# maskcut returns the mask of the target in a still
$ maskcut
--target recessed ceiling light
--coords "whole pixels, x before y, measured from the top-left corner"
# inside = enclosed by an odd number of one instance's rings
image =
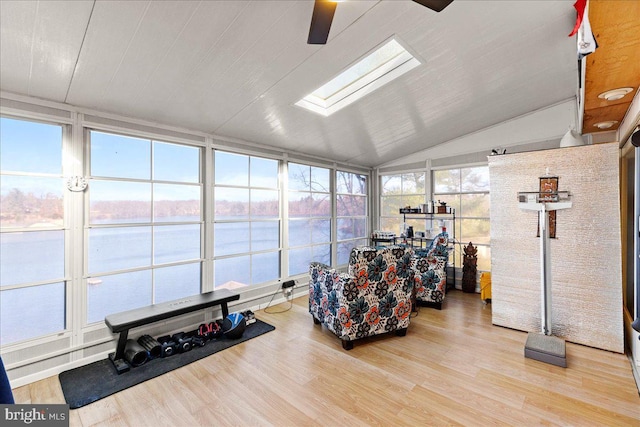
[[[599,122],[594,124],[594,126],[600,129],[608,129],[612,127],[619,122],[617,121],[602,121],[604,122]]]
[[[610,90],[600,94],[600,95],[597,96],[602,99],[606,99],[608,101],[612,101],[617,100],[622,98],[633,90],[633,88],[629,87],[624,87],[626,88],[622,88]]]

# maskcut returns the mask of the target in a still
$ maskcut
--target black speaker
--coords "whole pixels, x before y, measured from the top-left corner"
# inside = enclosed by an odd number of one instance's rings
[[[222,330],[224,334],[227,338],[234,339],[240,338],[243,334],[245,330],[246,326],[246,320],[241,313],[230,313],[223,321]]]
[[[143,335],[138,338],[138,342],[141,346],[147,350],[151,359],[157,358],[161,357],[162,353],[162,348],[159,342],[149,335]]]
[[[124,356],[126,361],[133,367],[141,366],[147,361],[148,357],[147,350],[141,346],[138,342],[132,339],[128,339],[125,346]]]

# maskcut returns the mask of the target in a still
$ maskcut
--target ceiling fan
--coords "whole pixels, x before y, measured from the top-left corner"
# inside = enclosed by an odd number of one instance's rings
[[[327,0],[315,0],[309,34],[307,44],[326,44],[337,4],[337,1]],[[441,11],[450,4],[454,0],[412,0],[436,12]]]

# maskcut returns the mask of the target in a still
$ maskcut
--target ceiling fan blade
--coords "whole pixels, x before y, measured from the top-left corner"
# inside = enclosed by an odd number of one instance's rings
[[[440,12],[441,11],[449,5],[454,0],[413,0],[413,1],[422,5],[436,12]]]
[[[326,44],[337,4],[336,2],[327,0],[315,0],[315,2],[312,17],[307,44]]]

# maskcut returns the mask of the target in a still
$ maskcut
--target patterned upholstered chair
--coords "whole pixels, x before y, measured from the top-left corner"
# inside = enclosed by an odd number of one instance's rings
[[[393,332],[400,336],[405,335],[410,321],[411,305],[411,296],[414,279],[412,249],[398,246],[390,246],[385,248],[359,247],[352,249],[347,273],[341,273],[321,263],[310,263],[309,310],[313,317],[314,323],[325,325],[342,340],[343,349],[352,350],[354,340],[374,335]]]
[[[448,259],[448,234],[444,232],[436,236],[427,249],[415,251],[415,261],[413,267],[415,271],[415,297],[418,304],[437,308],[441,309],[446,293],[446,267]]]

